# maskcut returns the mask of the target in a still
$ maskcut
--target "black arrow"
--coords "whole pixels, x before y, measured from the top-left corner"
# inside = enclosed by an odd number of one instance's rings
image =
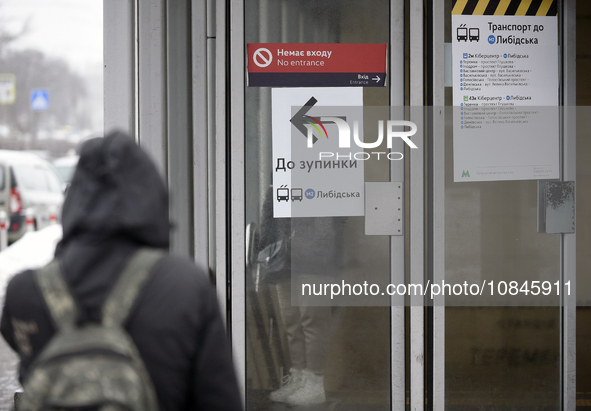
[[[290,120],[290,121],[307,139],[307,129],[304,124],[304,118],[306,114],[318,101],[312,96],[308,101]],[[319,139],[315,136],[313,136],[313,144]]]

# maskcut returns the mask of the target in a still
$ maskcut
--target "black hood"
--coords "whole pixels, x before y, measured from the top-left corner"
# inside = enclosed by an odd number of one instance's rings
[[[64,203],[62,213],[63,238],[56,251],[57,256],[64,247],[78,240],[87,243],[101,243],[115,239],[134,242],[139,245],[161,248],[168,248],[170,227],[168,209],[168,194],[164,183],[154,164],[145,152],[126,134],[116,131],[103,138],[96,138],[85,142],[82,146],[78,165]]]
[[[83,322],[90,321],[99,322],[102,317],[102,306],[106,297],[132,253],[142,246],[167,249],[169,245],[169,233],[168,194],[164,183],[151,159],[127,134],[114,132],[103,138],[92,139],[83,144],[78,164],[62,209],[63,238],[56,248],[55,256],[60,260],[63,274],[78,304],[78,321]]]

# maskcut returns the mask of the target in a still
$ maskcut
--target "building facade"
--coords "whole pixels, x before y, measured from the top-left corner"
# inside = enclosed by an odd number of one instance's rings
[[[268,399],[296,359],[286,335],[279,280],[265,280],[261,240],[273,220],[290,221],[291,305],[324,306],[330,318],[323,326],[326,342],[323,371],[328,407],[347,409],[440,410],[496,409],[527,410],[573,409],[591,404],[589,307],[590,235],[587,199],[590,194],[589,142],[591,86],[586,76],[591,55],[587,43],[591,8],[586,2],[565,0],[321,0],[104,0],[105,131],[118,127],[132,133],[157,162],[170,187],[173,230],[172,249],[208,267],[225,315],[247,410],[283,409]],[[324,149],[317,158],[298,157],[318,136],[320,143],[341,141],[337,121],[359,115],[366,144]],[[319,271],[325,298],[295,301],[306,290],[293,280]],[[314,124],[299,129],[293,119],[305,107]],[[335,283],[355,298],[334,298]],[[390,120],[404,121],[406,126],[389,135]],[[386,53],[368,57],[369,49],[376,45]],[[409,141],[397,138],[410,128]],[[383,143],[370,146],[383,131]],[[292,185],[279,185],[288,174]],[[365,62],[376,71],[357,68]],[[280,187],[292,189],[283,196]]]

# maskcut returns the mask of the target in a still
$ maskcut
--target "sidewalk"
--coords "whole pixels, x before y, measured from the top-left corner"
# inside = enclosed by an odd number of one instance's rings
[[[18,362],[17,356],[5,342],[3,338],[0,338],[0,365],[1,363],[0,372],[0,411],[7,411],[12,410],[14,394],[14,392],[21,387],[16,378],[16,374]]]

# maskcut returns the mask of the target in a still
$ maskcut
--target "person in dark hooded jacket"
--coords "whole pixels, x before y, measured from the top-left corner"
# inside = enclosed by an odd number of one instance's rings
[[[83,145],[78,165],[64,204],[62,214],[63,238],[56,248],[55,257],[59,259],[67,283],[78,305],[79,323],[100,321],[102,305],[130,256],[140,247],[152,247],[167,250],[169,245],[168,193],[154,164],[129,136],[116,131],[106,137],[90,140]],[[127,321],[126,328],[134,341],[153,381],[162,411],[185,410],[242,410],[241,402],[229,346],[214,290],[205,274],[188,259],[168,254],[155,265]],[[56,331],[32,271],[28,270],[13,277],[7,287],[0,328],[2,335],[20,357],[19,381],[25,381],[32,362]]]

